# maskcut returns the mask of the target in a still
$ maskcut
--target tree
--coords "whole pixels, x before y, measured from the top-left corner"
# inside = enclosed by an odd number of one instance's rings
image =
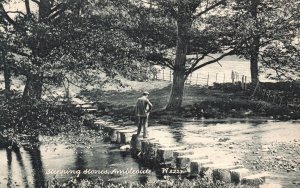
[[[146,38],[146,44],[155,48],[148,47],[147,49],[151,49],[148,56],[146,57],[161,65],[169,67],[173,72],[173,81],[169,101],[166,107],[167,110],[178,110],[182,103],[184,88],[184,84],[189,74],[207,65],[218,62],[221,59],[226,56],[234,53],[231,42],[228,38],[230,38],[230,34],[224,32],[224,24],[216,25],[206,22],[210,21],[210,17],[216,17],[223,18],[229,15],[226,13],[225,8],[226,0],[218,0],[202,1],[198,0],[192,1],[182,0],[170,1],[172,0],[162,1],[153,0],[142,4],[137,4],[143,9],[137,12],[147,12],[148,18],[148,24],[143,31],[147,33]],[[214,59],[204,60],[205,58],[216,52],[224,52],[221,56]],[[187,59],[187,55],[191,54],[196,54],[198,55],[191,59]],[[212,11],[221,11],[225,14],[214,15]],[[169,40],[165,40],[167,37]]]
[[[7,29],[5,25],[0,25],[0,55],[1,53],[0,60],[1,64],[2,62],[4,74],[5,90],[5,95],[6,99],[9,99],[10,97],[11,75],[11,69],[9,64],[9,60],[7,51],[8,41],[8,37],[5,33],[5,29],[6,31]],[[2,26],[4,27],[1,27]],[[2,30],[4,31],[1,31]]]
[[[11,32],[11,37],[13,37],[13,42],[9,49],[16,55],[16,59],[20,60],[14,65],[19,67],[19,71],[27,77],[27,78],[23,95],[25,97],[40,99],[41,97],[44,80],[44,72],[42,69],[43,64],[49,54],[51,54],[52,49],[56,47],[57,40],[50,36],[53,28],[52,26],[59,21],[63,14],[66,7],[64,3],[55,3],[49,0],[34,1],[26,0],[24,1],[25,11],[9,11],[4,8],[5,3],[11,3],[8,1],[1,1],[0,6],[0,13],[3,18],[3,22],[7,23],[13,29]],[[32,4],[37,5],[37,14],[33,14],[36,12],[32,10]]]
[[[280,80],[300,80],[300,68],[299,64],[300,58],[300,35],[299,31],[300,25],[300,15],[299,8],[300,10],[300,5],[299,1],[295,0],[281,0],[276,2],[276,6],[273,7],[272,18],[273,16],[272,22],[268,24],[269,27],[273,26],[274,28],[268,34],[272,34],[272,40],[262,46],[259,52],[260,57],[263,68],[264,67],[275,71],[275,75],[270,74],[269,77],[273,79]]]
[[[244,38],[245,43],[238,53],[251,60],[250,61],[251,79],[252,83],[257,83],[259,80],[259,62],[265,67],[275,69],[278,75],[283,75],[285,71],[281,71],[288,66],[288,64],[295,65],[295,63],[299,58],[299,54],[297,55],[296,49],[299,48],[294,42],[299,34],[296,27],[299,27],[299,11],[295,11],[299,9],[299,3],[297,1],[277,0],[276,1],[270,0],[253,0],[249,1],[241,0],[237,0],[233,9],[237,10],[237,13],[231,22],[235,25],[237,31],[237,35],[241,40]],[[295,71],[295,67],[289,66],[291,68],[289,72]],[[249,38],[246,41],[245,38]],[[283,66],[285,63],[287,66]]]

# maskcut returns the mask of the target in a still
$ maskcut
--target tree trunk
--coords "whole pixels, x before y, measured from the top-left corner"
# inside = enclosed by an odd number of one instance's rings
[[[254,85],[255,84],[259,81],[258,64],[259,47],[260,38],[259,36],[255,36],[254,38],[253,36],[253,41],[250,52],[250,65],[251,77],[251,81]]]
[[[41,99],[42,95],[42,91],[44,79],[43,72],[39,71],[38,69],[38,73],[34,74],[28,72],[27,79],[23,93],[23,98],[37,99]],[[47,42],[47,34],[45,33],[37,33],[37,36],[36,45],[32,50],[34,56],[38,59],[41,59],[46,58],[49,52],[49,48]],[[39,22],[41,23],[48,24],[48,18],[51,12],[51,1],[49,0],[40,0],[39,7]],[[33,62],[35,66],[40,67],[41,67],[42,63],[40,60],[39,61],[35,61]]]
[[[189,33],[192,23],[192,18],[191,20],[192,15],[189,14],[185,6],[180,6],[178,12],[179,17],[177,20],[177,36],[176,53],[174,70],[173,75],[173,80],[171,92],[170,96],[169,101],[166,107],[166,110],[178,110],[181,106],[183,98],[185,77],[186,76],[185,72],[186,68],[186,60],[188,41],[189,36],[188,38]]]
[[[183,98],[184,88],[185,76],[184,71],[176,70],[175,68],[173,75],[173,82],[170,96],[169,101],[166,107],[166,110],[178,110],[181,106]]]
[[[10,94],[11,78],[11,73],[10,68],[7,61],[6,56],[6,49],[4,49],[1,54],[2,54],[2,60],[4,67],[4,74],[5,90],[5,95],[6,99],[10,99]]]
[[[23,98],[37,99],[41,99],[42,95],[43,83],[43,74],[37,74],[33,75],[27,76],[27,81],[26,79],[25,87],[23,93]]]
[[[252,42],[250,48],[250,62],[251,80],[252,84],[256,84],[259,80],[258,65],[258,59],[260,44],[260,37],[258,34],[254,33],[254,35],[252,38]],[[250,9],[251,16],[252,18],[255,22],[254,29],[257,28],[259,28],[259,24],[257,21],[258,11],[258,7],[260,3],[260,0],[251,0]]]

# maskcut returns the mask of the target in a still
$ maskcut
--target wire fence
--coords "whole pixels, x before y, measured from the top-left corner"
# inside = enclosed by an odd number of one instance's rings
[[[299,92],[296,91],[300,88],[296,88],[288,90],[283,90],[279,88],[273,89],[266,88],[266,86],[259,82],[257,82],[255,86],[253,84],[252,87],[252,92],[251,96],[264,101],[279,105],[280,106],[287,106],[292,108],[299,109],[300,107],[300,97]],[[290,86],[289,86],[290,88],[292,87]]]
[[[243,75],[233,70],[232,69],[231,74],[221,73],[211,73],[209,72],[201,74],[199,73],[194,73],[189,75],[185,82],[186,85],[211,86],[215,85],[220,85],[219,87],[223,89],[227,86],[230,91],[233,87],[235,91],[244,91],[248,93],[251,97],[268,102],[281,106],[286,106],[291,107],[300,108],[300,100],[299,95],[292,93],[294,92],[284,90],[283,91],[277,88],[270,89],[263,85],[259,82],[256,84],[252,84],[250,76]],[[168,81],[173,82],[173,71],[171,70],[163,69],[155,75],[153,79]]]
[[[224,83],[228,82],[233,83],[240,83],[243,85],[245,85],[250,82],[250,80],[247,75],[240,74],[237,72],[232,70],[231,74],[229,75],[225,73],[212,73],[208,72],[203,74],[199,73],[190,74],[186,80],[185,83],[190,85],[194,85],[211,86],[215,84],[213,83]],[[158,80],[171,81],[173,80],[173,72],[172,70],[168,70],[162,69],[161,71],[157,73],[154,78]]]

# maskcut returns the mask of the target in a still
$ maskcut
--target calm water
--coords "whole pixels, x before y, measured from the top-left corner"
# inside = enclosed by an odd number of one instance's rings
[[[54,177],[51,170],[55,170],[56,178],[60,181],[64,181],[72,177],[80,176],[79,178],[100,177],[107,181],[110,180],[118,182],[140,182],[153,181],[157,179],[157,174],[153,171],[147,175],[137,174],[128,174],[124,175],[112,174],[83,174],[85,170],[109,171],[130,169],[137,170],[149,169],[141,166],[131,157],[130,153],[120,150],[118,145],[103,142],[101,139],[96,137],[91,144],[87,145],[83,144],[72,148],[70,144],[61,142],[43,143],[38,147],[27,149],[22,148],[17,151],[13,151],[4,149],[0,149],[0,187],[6,187],[7,183],[9,182],[20,187],[34,187],[35,184],[38,187]],[[261,147],[272,147],[272,143],[290,143],[296,141],[300,144],[300,122],[248,121],[229,121],[226,120],[222,121],[212,121],[177,123],[170,126],[149,126],[150,136],[167,145],[174,143],[191,146],[197,152],[208,155],[208,158],[217,163],[235,162],[243,158],[246,152],[257,152],[252,148],[248,148],[248,144]],[[299,181],[300,173],[299,171],[288,173],[282,170],[282,173],[276,174],[269,181],[281,184],[285,187],[298,187],[291,182]],[[297,163],[299,169],[299,151],[294,151],[294,159]],[[68,174],[60,170],[67,170],[75,174]],[[220,144],[220,139],[226,138],[227,141]],[[51,137],[53,139],[59,140],[61,138]],[[274,156],[281,155],[276,153]]]
[[[40,187],[55,176],[60,181],[64,181],[68,180],[72,177],[87,178],[95,178],[100,177],[107,181],[111,180],[115,182],[123,182],[127,181],[143,183],[147,181],[156,180],[156,174],[148,168],[147,174],[148,175],[138,174],[134,171],[147,169],[147,168],[141,166],[131,157],[130,153],[119,149],[119,146],[99,141],[87,147],[83,145],[72,148],[67,144],[42,144],[38,147],[27,149],[22,148],[18,151],[13,151],[4,149],[0,149],[0,170],[0,187],[6,187],[7,183],[10,182],[15,186],[24,187]],[[125,175],[121,175],[116,171],[129,169],[131,171]],[[107,172],[112,174],[106,174]]]

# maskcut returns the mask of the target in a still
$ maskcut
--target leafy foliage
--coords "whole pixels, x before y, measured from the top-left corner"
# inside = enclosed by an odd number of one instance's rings
[[[256,3],[257,7],[253,7],[249,1],[237,0],[233,8],[236,12],[231,21],[233,27],[236,31],[235,36],[241,40],[244,43],[238,51],[238,54],[250,59],[251,55],[256,52],[251,51],[251,46],[255,37],[259,38],[258,48],[257,51],[259,60],[261,63],[263,68],[275,70],[275,75],[270,73],[269,78],[282,80],[283,79],[294,80],[299,78],[299,65],[299,28],[299,6],[299,2],[295,1],[279,0],[274,1],[272,0],[267,0],[251,1],[252,3]],[[254,11],[257,16],[252,16]],[[262,68],[261,72],[266,72]]]
[[[74,109],[72,106],[64,105],[56,105],[49,103],[35,100],[25,101],[19,98],[15,98],[9,101],[3,101],[1,105],[0,116],[1,127],[1,131],[8,130],[14,134],[12,135],[21,134],[35,135],[41,133],[48,135],[52,135],[61,132],[67,132],[73,129],[77,129],[82,123],[80,117],[82,115],[82,111]],[[7,136],[5,131],[2,136]]]

